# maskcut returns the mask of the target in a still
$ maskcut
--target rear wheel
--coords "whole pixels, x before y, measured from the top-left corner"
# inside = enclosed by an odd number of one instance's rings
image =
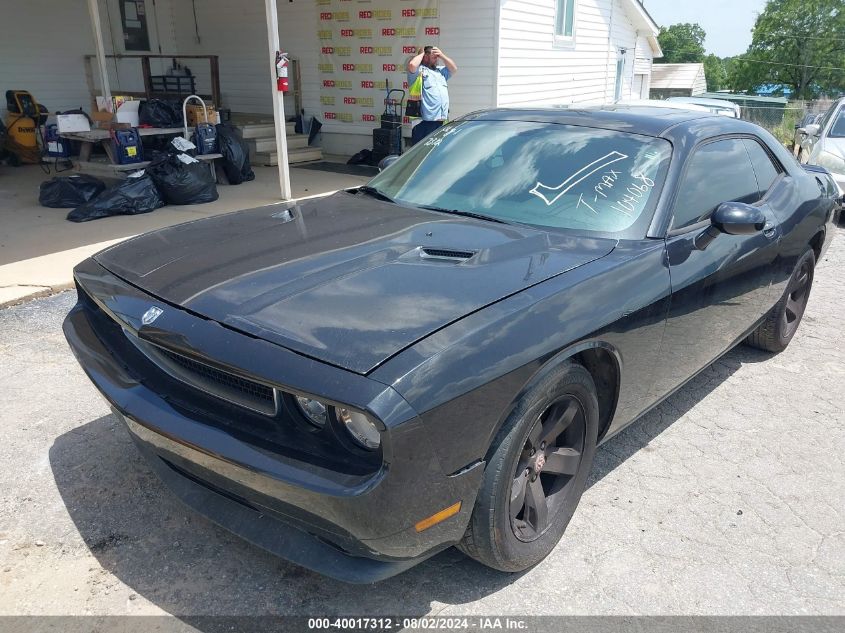
[[[746,340],[747,344],[766,351],[775,352],[783,351],[791,341],[801,321],[809,298],[814,276],[815,256],[812,249],[807,249],[798,262],[788,283],[787,288],[782,298],[770,311],[763,322]]]
[[[572,362],[567,362],[554,370],[524,396],[509,417],[492,446],[482,484],[467,531],[459,547],[467,554],[486,565],[504,571],[522,571],[541,561],[555,546],[563,534],[582,495],[595,453],[598,429],[598,406],[594,382],[585,368]]]

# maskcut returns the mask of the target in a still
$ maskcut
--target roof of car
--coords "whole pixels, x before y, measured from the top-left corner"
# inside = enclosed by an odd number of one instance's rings
[[[720,116],[715,113],[662,107],[617,104],[585,107],[515,108],[503,108],[480,111],[468,115],[463,119],[484,120],[529,121],[586,126],[655,136],[659,136],[668,129],[679,124],[704,118],[714,118]]]

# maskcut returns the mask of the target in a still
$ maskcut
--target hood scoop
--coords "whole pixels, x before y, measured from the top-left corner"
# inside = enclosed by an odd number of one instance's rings
[[[427,259],[443,260],[457,262],[467,261],[474,256],[477,252],[466,250],[458,250],[446,248],[440,248],[422,247],[420,250],[420,258]]]

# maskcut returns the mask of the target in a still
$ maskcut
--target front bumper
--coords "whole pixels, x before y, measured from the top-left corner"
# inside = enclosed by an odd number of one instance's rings
[[[121,281],[89,260],[77,268],[77,282],[83,279],[89,295],[98,290],[97,299],[111,315],[95,313],[81,300],[64,321],[64,332],[80,364],[129,429],[133,439],[163,481],[183,502],[228,530],[281,557],[318,572],[349,582],[374,582],[400,572],[460,540],[468,522],[483,471],[483,463],[474,464],[454,475],[444,473],[431,449],[420,419],[390,386],[323,364],[167,306],[169,333],[186,346],[201,346],[212,335],[220,350],[237,350],[242,360],[250,357],[274,383],[298,392],[322,395],[327,385],[332,385],[334,398],[377,415],[385,424],[383,464],[371,473],[355,474],[336,472],[302,458],[274,452],[205,419],[201,412],[163,395],[129,360],[116,352],[98,330],[100,318],[120,318],[131,328],[149,306],[162,303]],[[461,500],[460,513],[422,532],[416,532],[415,523]]]
[[[828,170],[833,179],[838,187],[839,191],[840,199],[841,203],[845,197],[845,174]]]

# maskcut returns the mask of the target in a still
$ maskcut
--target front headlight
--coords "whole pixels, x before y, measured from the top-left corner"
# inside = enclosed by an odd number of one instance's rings
[[[832,172],[840,174],[845,174],[845,158],[825,150],[821,150],[816,158],[815,163],[820,166],[824,167]]]
[[[381,439],[380,433],[375,425],[368,417],[363,414],[343,408],[336,408],[335,411],[338,421],[341,422],[357,444],[369,450],[373,450],[379,447]]]
[[[311,423],[320,428],[324,428],[328,420],[328,406],[320,401],[304,397],[298,396],[296,398],[297,404],[303,414]]]

